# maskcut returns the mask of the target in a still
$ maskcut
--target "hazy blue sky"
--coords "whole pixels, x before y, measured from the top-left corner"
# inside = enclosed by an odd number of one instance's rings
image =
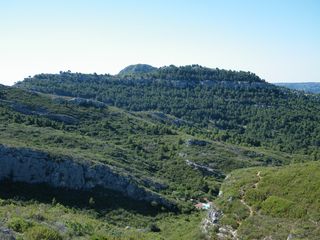
[[[30,75],[45,72],[58,72],[62,70],[70,70],[76,72],[116,73],[126,65],[138,63],[147,63],[155,66],[174,65],[200,64],[208,67],[252,71],[270,82],[279,82],[320,81],[320,1],[316,0],[246,0],[242,1],[220,0],[117,0],[113,1],[101,0],[9,0],[0,2],[0,83],[9,85]]]

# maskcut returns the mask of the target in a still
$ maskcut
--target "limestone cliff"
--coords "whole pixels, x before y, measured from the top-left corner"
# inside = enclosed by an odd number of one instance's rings
[[[154,201],[169,208],[174,207],[174,203],[169,201],[160,195],[147,189],[139,184],[133,177],[128,174],[122,173],[121,174],[112,167],[104,164],[87,161],[77,161],[68,157],[55,157],[45,152],[24,148],[15,148],[6,146],[0,144],[0,180],[5,179],[9,179],[16,182],[35,183],[44,183],[54,187],[62,187],[71,189],[88,190],[98,187],[114,190],[120,192],[124,195],[137,200],[147,201],[149,202]]]

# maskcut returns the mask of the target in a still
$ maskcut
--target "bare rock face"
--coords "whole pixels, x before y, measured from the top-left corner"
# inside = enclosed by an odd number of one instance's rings
[[[55,97],[53,100],[54,103],[62,104],[69,103],[78,106],[86,107],[103,108],[107,106],[108,105],[104,103],[96,100],[83,98],[77,97],[69,99],[68,99],[61,97]]]
[[[198,146],[205,146],[209,144],[209,142],[202,140],[192,139],[188,139],[186,142],[187,145],[190,146],[195,146],[193,145]]]
[[[174,208],[175,204],[169,201],[158,194],[149,190],[142,186],[129,174],[121,173],[112,167],[101,163],[96,163],[88,161],[76,161],[70,158],[66,157],[59,158],[51,156],[47,153],[26,148],[17,148],[9,147],[0,144],[0,180],[7,179],[18,182],[33,183],[44,183],[54,187],[62,187],[71,189],[88,190],[97,187],[114,190],[120,192],[124,195],[137,200],[147,201],[149,202],[154,201],[161,205],[165,206],[169,208]]]
[[[0,239],[3,240],[14,240],[16,239],[15,236],[14,232],[11,230],[5,227],[0,226]]]
[[[75,118],[71,116],[63,114],[57,114],[48,112],[48,110],[44,108],[40,107],[34,109],[31,107],[30,106],[18,103],[17,103],[10,101],[6,103],[11,103],[11,108],[15,111],[22,113],[22,114],[31,115],[43,116],[48,118],[52,120],[62,122],[66,124],[74,124],[78,123],[78,119]]]
[[[213,176],[217,178],[221,178],[224,177],[224,174],[219,170],[211,168],[202,164],[196,163],[192,161],[188,160],[186,160],[186,164],[194,168],[195,169],[200,171],[205,175],[209,176]]]

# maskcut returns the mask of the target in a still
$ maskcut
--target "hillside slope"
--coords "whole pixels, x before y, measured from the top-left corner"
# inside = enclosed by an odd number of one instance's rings
[[[1,213],[11,212],[10,216],[6,217],[5,226],[14,231],[13,234],[28,234],[26,229],[15,228],[12,224],[42,227],[49,227],[65,237],[67,233],[76,240],[79,230],[86,240],[95,233],[95,226],[100,226],[101,234],[107,236],[106,229],[111,229],[116,233],[123,232],[122,237],[138,235],[138,239],[157,239],[163,236],[167,239],[194,239],[193,234],[198,234],[201,214],[194,212],[193,204],[204,198],[215,199],[224,176],[234,169],[253,166],[271,166],[285,164],[306,159],[305,155],[293,155],[271,151],[266,149],[241,147],[208,139],[201,129],[193,128],[189,123],[175,117],[159,112],[130,112],[93,100],[44,94],[10,87],[0,86],[0,174],[2,189],[7,189],[0,196],[3,200]],[[74,216],[65,216],[63,231],[55,225],[58,220],[56,215],[61,214],[61,209],[51,202],[60,202],[66,208],[66,212],[72,214],[70,208],[78,209]],[[173,233],[167,223],[171,221],[177,221],[191,227]],[[138,234],[140,228],[148,229],[150,222],[167,230],[156,234],[149,230],[144,234]],[[44,209],[54,208],[52,213],[40,211],[41,219],[35,219],[28,214],[38,208],[42,209],[41,204],[45,204]],[[11,203],[25,213],[17,220],[17,215],[12,212]],[[88,229],[73,222],[73,217],[87,224]],[[130,231],[124,231],[126,224],[130,224]],[[108,224],[107,228],[102,227],[104,221]],[[88,214],[86,208],[92,209]]]
[[[151,72],[125,75],[123,76],[95,75],[65,72],[58,74],[41,74],[17,83],[16,87],[48,93],[69,96],[89,98],[132,111],[158,111],[169,114],[191,123],[195,127],[200,127],[206,130],[207,137],[212,139],[250,146],[262,146],[282,151],[312,154],[319,150],[320,129],[319,124],[320,98],[316,96],[307,96],[302,93],[290,91],[267,83],[254,74],[246,72],[239,72],[205,68],[197,65],[178,67],[173,66],[163,67]]]
[[[101,163],[112,167],[112,171],[119,172],[129,175],[138,183],[155,191],[171,195],[172,191],[179,189],[183,186],[189,190],[181,196],[195,197],[199,194],[206,194],[209,189],[216,191],[215,182],[221,180],[226,173],[237,168],[261,165],[272,165],[287,164],[297,159],[303,159],[303,155],[295,157],[284,153],[280,154],[262,149],[244,148],[212,141],[201,135],[195,136],[188,133],[190,127],[175,125],[175,119],[164,114],[161,115],[161,119],[171,119],[169,123],[149,117],[160,114],[132,113],[97,102],[91,102],[85,99],[63,98],[57,96],[40,94],[2,86],[0,103],[1,117],[1,138],[0,143],[12,147],[25,148],[47,153],[58,158],[70,158],[77,162],[90,161],[96,164]],[[194,170],[192,166],[187,164],[187,160],[211,169],[216,170],[209,174],[199,170]],[[198,189],[208,189],[202,191]]]
[[[308,162],[310,163],[294,164],[289,166],[273,168],[252,168],[233,171],[224,182],[221,188],[221,192],[219,197],[216,201],[217,206],[222,210],[224,214],[220,221],[220,231],[216,228],[221,235],[223,228],[228,229],[227,225],[236,229],[237,236],[241,239],[263,239],[267,238],[274,239],[318,239],[320,232],[319,224],[320,218],[319,192],[320,178],[320,162]]]

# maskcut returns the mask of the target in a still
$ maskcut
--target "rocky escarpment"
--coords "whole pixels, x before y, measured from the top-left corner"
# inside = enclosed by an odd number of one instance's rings
[[[83,98],[76,97],[74,98],[68,98],[58,97],[54,96],[53,101],[54,103],[63,104],[69,103],[78,106],[86,107],[103,108],[107,106],[108,105],[104,103],[96,100]]]
[[[209,144],[209,142],[202,140],[193,139],[189,139],[186,141],[186,145],[189,146],[205,146]]]
[[[62,122],[66,124],[74,124],[78,123],[78,119],[77,119],[72,116],[63,114],[51,113],[46,108],[40,107],[35,108],[24,104],[18,103],[14,101],[2,100],[0,98],[0,102],[3,103],[8,104],[14,111],[27,115],[33,115],[42,116],[52,120]]]
[[[165,206],[171,209],[175,208],[175,204],[166,199],[160,195],[147,189],[139,184],[131,175],[122,173],[121,174],[112,167],[101,163],[95,163],[87,161],[76,161],[67,157],[60,157],[52,156],[47,153],[26,148],[17,148],[9,147],[0,144],[0,180],[7,179],[17,182],[34,183],[44,183],[54,187],[60,187],[72,189],[89,190],[98,187],[114,190],[120,192],[124,195],[134,199],[151,202],[154,201],[161,205]]]
[[[214,169],[204,165],[196,163],[187,159],[186,162],[186,164],[192,167],[197,170],[201,171],[204,175],[211,176],[213,176],[217,178],[223,178],[224,176],[224,175],[220,170]]]

